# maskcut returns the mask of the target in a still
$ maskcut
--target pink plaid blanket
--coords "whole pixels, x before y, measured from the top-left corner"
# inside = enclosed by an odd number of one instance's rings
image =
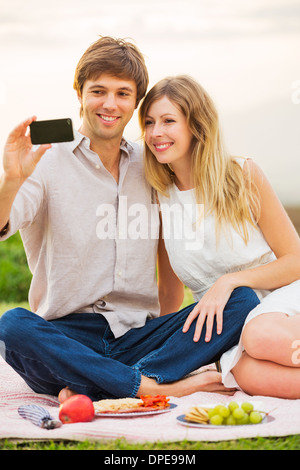
[[[129,442],[141,443],[146,442],[173,442],[185,440],[194,441],[210,441],[227,440],[243,438],[253,438],[259,436],[282,436],[296,434],[300,434],[300,400],[285,400],[266,397],[251,397],[239,391],[232,397],[216,394],[199,392],[182,398],[171,397],[170,402],[178,405],[166,413],[146,416],[114,418],[95,417],[93,421],[86,423],[63,424],[60,428],[49,430],[40,428],[18,415],[18,407],[22,405],[31,404],[39,405],[47,409],[53,418],[58,419],[59,405],[56,397],[34,393],[17,373],[0,358],[0,439],[13,439],[18,441],[31,440],[112,440],[119,438],[124,438]],[[210,428],[196,428],[182,424],[177,418],[183,414],[193,405],[227,403],[232,400],[256,402],[263,411],[271,411],[272,421],[261,424],[230,427]]]

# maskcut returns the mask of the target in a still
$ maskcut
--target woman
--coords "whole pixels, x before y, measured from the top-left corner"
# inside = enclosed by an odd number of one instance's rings
[[[165,234],[165,242],[172,267],[181,281],[191,289],[198,303],[187,319],[182,331],[187,332],[193,320],[197,318],[194,338],[197,342],[206,321],[206,341],[210,340],[214,322],[219,335],[222,331],[222,315],[224,307],[233,290],[240,286],[247,286],[255,290],[262,301],[247,317],[239,345],[232,348],[221,357],[221,364],[224,385],[230,387],[238,386],[248,393],[254,395],[266,395],[287,398],[300,398],[300,370],[295,349],[300,343],[300,244],[299,237],[286,213],[260,168],[250,159],[232,157],[226,154],[221,138],[217,112],[212,101],[204,89],[189,76],[180,76],[163,79],[151,89],[145,98],[138,113],[145,140],[145,169],[147,178],[157,192]]]

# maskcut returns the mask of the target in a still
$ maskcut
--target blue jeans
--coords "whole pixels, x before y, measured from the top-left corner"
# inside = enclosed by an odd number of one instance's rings
[[[246,316],[260,302],[251,288],[241,287],[234,290],[224,310],[222,335],[217,335],[215,324],[210,342],[204,342],[205,330],[204,326],[199,342],[193,342],[194,323],[187,333],[182,333],[182,326],[195,303],[177,312],[153,319],[149,319],[143,327],[132,329],[118,339],[114,337],[106,320],[101,314],[87,313],[74,313],[58,319],[47,321],[35,314],[23,308],[17,308],[7,311],[0,319],[0,340],[5,347],[0,348],[5,359],[33,390],[39,393],[58,395],[61,389],[67,386],[79,393],[87,395],[93,400],[105,398],[135,397],[140,385],[142,375],[153,378],[159,383],[170,383],[181,379],[186,375],[200,367],[217,361],[223,353],[238,343]]]

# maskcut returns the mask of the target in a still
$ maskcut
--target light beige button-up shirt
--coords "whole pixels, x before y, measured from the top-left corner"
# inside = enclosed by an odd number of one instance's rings
[[[29,293],[30,308],[39,315],[48,320],[76,312],[96,312],[105,316],[115,336],[119,337],[131,328],[143,326],[148,316],[154,317],[159,314],[158,293],[156,279],[156,262],[159,227],[159,217],[157,207],[153,202],[151,189],[145,181],[140,147],[123,139],[121,145],[121,155],[118,184],[106,169],[96,153],[90,150],[89,139],[75,131],[75,140],[69,143],[55,144],[42,158],[34,172],[23,185],[17,195],[11,211],[8,232],[1,239],[5,239],[19,230],[22,238],[30,269],[33,275]]]

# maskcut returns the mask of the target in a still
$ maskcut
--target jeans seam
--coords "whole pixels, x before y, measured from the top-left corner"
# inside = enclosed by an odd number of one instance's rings
[[[144,370],[141,372],[143,376],[145,376],[149,378],[153,378],[155,379],[157,383],[162,383],[164,379],[163,377],[158,374],[151,373]]]
[[[108,326],[107,326],[102,338],[102,340],[104,344],[105,353],[105,357],[111,357],[110,347],[109,342],[106,338],[108,335],[110,331],[110,327]]]
[[[132,368],[135,373],[135,381],[132,393],[130,397],[131,398],[132,398],[136,397],[139,387],[140,389],[141,379],[141,374],[139,370],[136,370],[134,367]]]

